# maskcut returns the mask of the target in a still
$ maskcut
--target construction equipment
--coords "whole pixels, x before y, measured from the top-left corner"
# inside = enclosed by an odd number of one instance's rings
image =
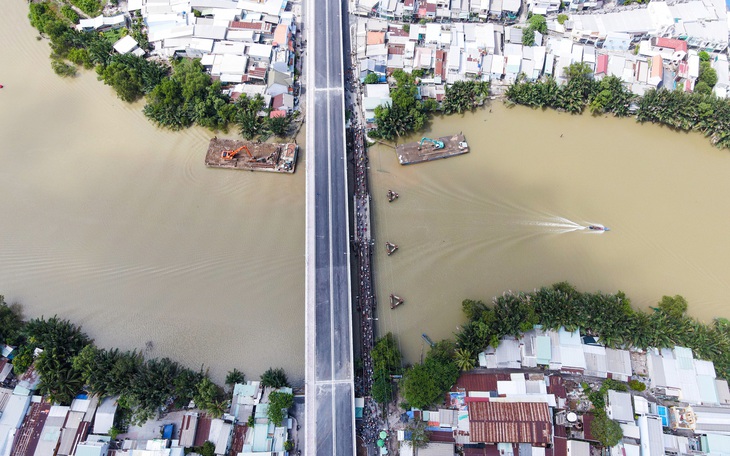
[[[224,160],[232,160],[237,156],[240,151],[245,149],[249,157],[253,160],[254,158],[252,154],[246,145],[243,145],[237,149],[233,150],[225,150],[221,152],[221,158]]]
[[[432,144],[433,146],[433,150],[437,150],[442,149],[445,147],[444,142],[425,137],[424,137],[420,140],[418,148],[420,151],[424,142],[428,142]]]

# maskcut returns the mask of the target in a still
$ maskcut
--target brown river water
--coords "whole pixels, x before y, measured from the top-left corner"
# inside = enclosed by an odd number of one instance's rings
[[[142,104],[126,105],[90,71],[68,81],[52,74],[46,45],[28,24],[25,1],[4,1],[0,26],[0,142],[0,295],[23,304],[28,317],[57,314],[79,323],[101,345],[148,350],[150,356],[168,356],[195,368],[203,364],[219,380],[234,366],[253,378],[270,366],[283,366],[295,380],[303,378],[304,252],[304,165],[292,176],[205,169],[203,160],[210,132],[200,129],[172,132],[156,129],[141,113]],[[469,155],[405,167],[399,166],[393,149],[382,146],[371,148],[371,177],[377,250],[375,270],[380,303],[379,330],[396,332],[408,361],[418,361],[423,346],[421,332],[435,340],[450,336],[462,321],[460,302],[467,297],[487,300],[507,289],[526,290],[567,279],[583,290],[626,291],[636,306],[651,306],[664,294],[683,294],[690,302],[690,313],[702,319],[730,315],[725,301],[730,294],[730,244],[725,239],[730,222],[730,152],[715,150],[703,137],[617,119],[597,119],[495,105],[474,114],[440,119],[428,137],[463,131],[473,149]],[[600,235],[576,228],[600,222],[613,230]],[[386,308],[389,293],[401,295],[407,302],[396,310]],[[400,250],[388,258],[380,247],[387,241],[398,243]],[[389,188],[402,196],[390,205],[384,196]]]
[[[664,295],[683,294],[689,301],[689,313],[705,321],[717,316],[730,317],[730,243],[726,240],[730,224],[730,151],[716,150],[702,135],[677,133],[654,125],[639,125],[632,119],[600,119],[518,107],[508,109],[499,101],[472,115],[441,118],[425,136],[438,137],[463,131],[472,149],[468,155],[401,167],[393,149],[380,145],[370,150],[377,250],[375,264],[380,331],[397,333],[407,361],[418,361],[423,349],[422,332],[436,340],[451,336],[462,322],[461,301],[465,298],[488,300],[506,290],[529,290],[566,279],[582,290],[625,291],[638,308],[653,305]],[[387,296],[392,292],[406,300],[395,311],[388,308]],[[612,230],[603,234],[579,228],[592,224],[604,224]],[[385,254],[384,242],[398,243],[400,249],[390,257]],[[388,188],[400,193],[400,198],[389,204],[385,196]]]
[[[19,0],[3,1],[0,29],[0,110],[0,291],[8,302],[21,301],[28,316],[59,315],[79,323],[102,346],[148,349],[150,356],[168,356],[195,369],[204,364],[219,381],[234,366],[252,378],[271,366],[283,366],[293,379],[303,378],[304,225],[304,166],[294,176],[210,169],[203,166],[208,140],[214,134],[199,128],[176,132],[160,130],[143,118],[142,103],[127,105],[89,71],[70,81],[54,75],[50,67],[48,42],[35,40],[37,33],[28,25],[26,3]]]

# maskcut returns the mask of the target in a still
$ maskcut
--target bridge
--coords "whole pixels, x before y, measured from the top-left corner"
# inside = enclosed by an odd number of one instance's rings
[[[306,391],[305,414],[305,455],[355,455],[353,345],[349,245],[347,169],[345,138],[345,94],[343,72],[343,8],[341,0],[305,0],[307,49],[306,70],[307,107],[306,174],[306,284],[305,373]]]

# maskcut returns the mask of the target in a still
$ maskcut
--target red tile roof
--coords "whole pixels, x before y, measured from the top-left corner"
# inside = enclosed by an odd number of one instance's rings
[[[387,51],[388,50],[388,55],[403,55],[405,51],[405,45],[388,45]]]
[[[550,444],[552,437],[552,429],[549,410],[546,403],[532,403],[528,402],[520,403],[496,402],[470,402],[468,410],[470,425],[470,442]]]
[[[456,387],[468,391],[497,391],[497,381],[502,380],[510,380],[509,374],[477,373],[469,373],[467,374],[462,374],[457,380]],[[437,59],[438,57],[438,51],[437,52]]]
[[[655,46],[673,49],[676,51],[682,51],[687,52],[687,42],[682,40],[657,37]]]
[[[282,117],[286,117],[287,114],[286,111],[280,110],[275,110],[277,109],[270,111],[269,117],[272,118]]]
[[[596,437],[593,435],[591,430],[594,419],[594,415],[590,413],[583,414],[583,423],[584,439],[587,440],[597,441]]]
[[[429,440],[437,442],[446,442],[450,443],[455,442],[454,436],[452,431],[433,431],[429,433]]]
[[[198,421],[194,442],[194,446],[198,447],[203,445],[209,438],[210,430],[212,421],[210,417],[206,416],[199,416]]]
[[[249,22],[235,21],[231,21],[229,28],[242,29],[258,31],[266,33],[271,33],[272,29],[272,25],[264,22]]]

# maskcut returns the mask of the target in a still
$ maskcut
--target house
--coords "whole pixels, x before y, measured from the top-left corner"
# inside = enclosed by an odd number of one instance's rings
[[[126,18],[124,14],[120,14],[110,17],[106,17],[101,15],[91,19],[80,19],[79,24],[75,27],[79,31],[105,31],[120,28],[126,26]]]
[[[283,93],[272,97],[271,105],[272,109],[280,111],[284,113],[285,115],[292,112],[294,108],[294,99],[293,95],[287,93]]]
[[[621,422],[630,423],[634,423],[634,411],[632,403],[632,398],[630,393],[611,390],[609,390],[606,405],[607,416],[612,419]]]
[[[662,425],[661,419],[656,416],[645,415],[639,417],[638,422],[641,437],[640,442],[642,456],[664,456],[664,447]]]
[[[76,449],[75,456],[105,456],[108,454],[110,437],[107,436],[107,440],[86,441],[77,445]]]
[[[475,443],[527,443],[539,445],[546,445],[552,442],[552,432],[551,415],[547,404],[535,402],[494,402],[474,401],[469,403],[468,411],[469,421],[469,441]]]
[[[111,398],[105,398],[99,405],[96,411],[92,433],[97,434],[108,434],[114,423],[114,418],[117,407],[116,397]]]

